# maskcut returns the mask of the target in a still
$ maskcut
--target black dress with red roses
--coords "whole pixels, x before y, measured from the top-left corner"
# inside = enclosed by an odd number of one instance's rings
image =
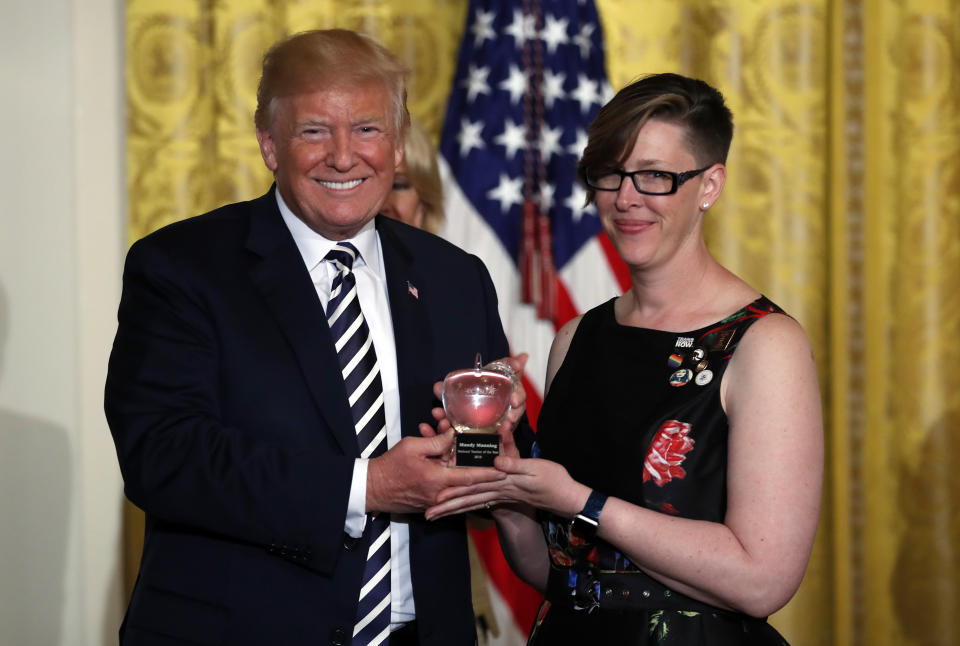
[[[728,423],[720,401],[720,384],[725,370],[745,331],[759,318],[782,310],[763,296],[723,320],[699,330],[677,333],[618,325],[612,300],[584,314],[540,413],[533,454],[563,464],[574,479],[604,493],[662,513],[721,523],[725,514]],[[569,521],[545,514],[542,520],[551,560],[547,599],[541,608],[528,644],[680,645],[786,645],[785,641],[766,621],[707,605],[672,590],[640,571],[629,559],[603,540],[586,541],[569,531]]]

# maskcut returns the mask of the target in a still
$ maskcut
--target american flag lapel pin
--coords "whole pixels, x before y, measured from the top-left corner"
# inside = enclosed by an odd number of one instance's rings
[[[415,299],[419,299],[418,289],[408,280],[407,285],[408,293],[412,295]]]

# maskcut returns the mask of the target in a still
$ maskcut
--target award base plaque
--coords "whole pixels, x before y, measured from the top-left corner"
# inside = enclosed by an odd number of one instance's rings
[[[499,455],[501,441],[498,434],[488,434],[468,431],[458,434],[455,439],[454,449],[455,461],[456,466],[493,466],[495,458]]]
[[[460,370],[449,373],[443,381],[443,407],[457,434],[454,444],[455,466],[492,466],[494,460],[500,451],[500,439],[496,429],[510,410],[510,398],[516,387],[518,379],[510,366],[502,362],[495,362],[480,368],[480,356],[478,353],[473,369]]]

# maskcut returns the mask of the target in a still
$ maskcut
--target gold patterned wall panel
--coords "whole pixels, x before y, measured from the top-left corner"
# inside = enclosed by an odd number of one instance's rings
[[[960,462],[960,354],[960,300],[956,299],[960,283],[960,8],[955,2],[940,1],[887,2],[866,9],[867,31],[873,35],[868,47],[879,64],[867,73],[868,91],[878,111],[868,123],[867,203],[868,207],[868,334],[877,355],[868,372],[869,430],[864,445],[866,480],[878,486],[866,500],[865,558],[870,567],[863,591],[868,601],[863,643],[954,644],[960,640],[960,480],[955,466]]]

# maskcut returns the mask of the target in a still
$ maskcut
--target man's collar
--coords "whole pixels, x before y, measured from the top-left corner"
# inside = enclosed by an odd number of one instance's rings
[[[292,236],[303,258],[308,270],[311,271],[323,260],[327,254],[337,242],[328,239],[316,232],[292,212],[281,196],[279,189],[275,189],[276,200],[282,217]],[[359,252],[362,261],[368,265],[375,275],[380,275],[380,255],[377,242],[377,236],[374,218],[371,218],[355,236],[342,242],[349,242],[355,246]]]

